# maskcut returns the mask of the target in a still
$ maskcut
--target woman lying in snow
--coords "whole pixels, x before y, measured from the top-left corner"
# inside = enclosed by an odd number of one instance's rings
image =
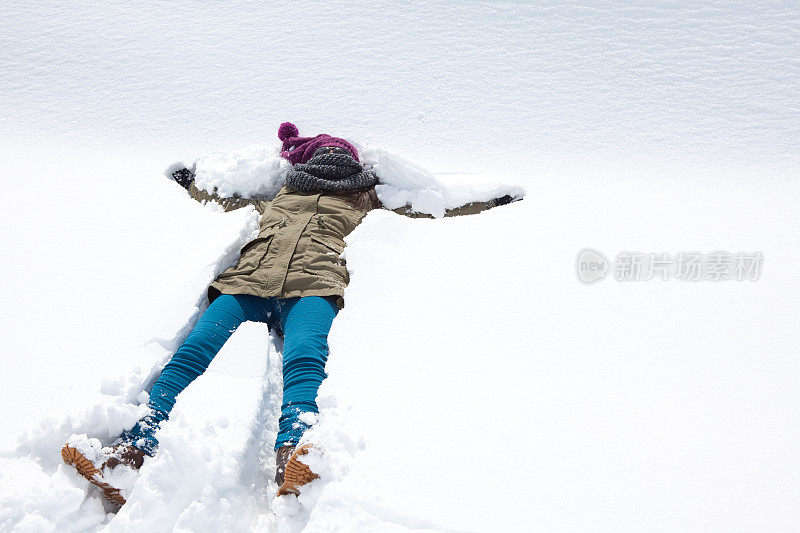
[[[286,175],[286,183],[273,200],[219,197],[195,187],[193,172],[184,168],[173,173],[173,178],[198,201],[217,201],[226,211],[253,204],[261,215],[259,235],[243,247],[238,263],[217,276],[208,289],[209,306],[151,388],[148,406],[152,411],[96,458],[68,444],[62,448],[62,457],[92,483],[103,489],[108,499],[120,505],[126,503],[109,470],[122,465],[138,471],[147,457],[155,455],[157,447],[156,430],[167,419],[179,393],[204,371],[233,332],[243,321],[261,321],[283,336],[283,397],[276,444],[276,480],[279,495],[297,493],[301,486],[317,477],[297,456],[307,454],[310,444],[297,447],[308,425],[308,413],[317,413],[316,395],[324,376],[328,352],[327,337],[336,314],[344,305],[343,294],[350,278],[340,255],[345,247],[344,237],[351,233],[370,210],[382,207],[375,190],[378,179],[374,173],[361,167],[358,150],[346,140],[323,134],[312,137],[298,137],[298,129],[292,123],[283,123],[277,133],[283,144],[281,155],[294,166]],[[468,204],[447,212],[445,216],[472,214],[513,201],[509,195],[492,201]],[[406,207],[394,210],[408,216],[425,216]]]

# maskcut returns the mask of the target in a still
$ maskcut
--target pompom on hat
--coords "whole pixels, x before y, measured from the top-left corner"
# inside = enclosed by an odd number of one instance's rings
[[[289,122],[284,122],[279,126],[278,133],[278,137],[283,143],[280,155],[294,165],[298,163],[306,163],[313,155],[316,150],[322,147],[331,146],[341,147],[349,152],[355,161],[360,161],[358,152],[356,148],[346,140],[325,134],[321,134],[314,137],[299,137],[299,130],[295,125]]]

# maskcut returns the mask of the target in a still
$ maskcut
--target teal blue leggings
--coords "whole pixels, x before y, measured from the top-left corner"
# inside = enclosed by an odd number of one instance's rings
[[[299,418],[301,413],[310,412],[317,413],[316,395],[321,382],[326,376],[324,369],[328,353],[327,337],[338,309],[334,298],[316,296],[284,299],[264,298],[248,295],[223,295],[215,299],[201,317],[191,332],[165,367],[150,392],[149,406],[153,412],[141,420],[130,430],[124,432],[121,439],[152,455],[159,446],[154,434],[161,422],[167,419],[179,393],[204,372],[227,340],[243,321],[265,322],[274,330],[278,325],[284,334],[283,361],[283,398],[275,449],[286,444],[296,444],[309,426]]]

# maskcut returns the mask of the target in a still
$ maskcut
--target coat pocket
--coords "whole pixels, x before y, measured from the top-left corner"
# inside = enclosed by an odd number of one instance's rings
[[[326,259],[332,259],[335,263],[344,264],[344,259],[340,258],[340,257],[344,250],[344,245],[322,238],[315,236],[311,236],[310,240],[314,243],[312,251],[317,255],[321,255]]]
[[[266,219],[262,219],[260,226],[260,234],[276,230],[286,225],[286,220],[284,216],[279,219],[271,219],[273,220]]]
[[[223,279],[233,277],[239,275],[248,275],[253,273],[261,262],[262,258],[266,256],[269,252],[270,246],[279,226],[277,225],[261,232],[258,237],[254,238],[242,247],[240,251],[240,256],[237,264],[217,276],[217,279]]]
[[[260,232],[258,236],[250,241],[241,248],[240,253],[240,257],[244,257],[248,251],[263,243],[267,243],[267,247],[273,239],[279,228],[279,224],[266,228]]]
[[[324,281],[327,285],[342,288],[348,284],[349,278],[344,259],[340,256],[344,249],[344,245],[328,240],[323,237],[311,236],[310,256],[307,262],[303,264],[303,271],[320,281]]]

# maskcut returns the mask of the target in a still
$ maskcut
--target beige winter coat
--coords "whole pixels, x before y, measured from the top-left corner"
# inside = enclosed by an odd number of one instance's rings
[[[188,190],[191,196],[200,202],[217,201],[227,211],[253,204],[261,215],[259,235],[242,248],[238,263],[217,276],[208,289],[210,301],[222,294],[248,294],[263,297],[286,298],[308,296],[334,296],[340,309],[344,306],[343,293],[350,279],[344,261],[340,256],[345,248],[344,238],[353,231],[370,210],[382,207],[373,189],[366,193],[311,193],[298,191],[284,186],[273,200],[233,198],[222,198],[198,189],[191,183]],[[473,214],[495,206],[497,201],[470,204],[448,211],[445,216]],[[394,211],[412,217],[431,217],[424,214],[414,213],[406,206]]]

